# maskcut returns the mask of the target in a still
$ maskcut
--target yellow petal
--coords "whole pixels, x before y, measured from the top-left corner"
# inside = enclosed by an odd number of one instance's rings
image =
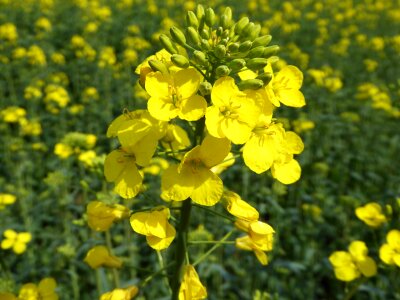
[[[206,127],[210,135],[211,135],[218,138],[224,138],[225,136],[221,129],[221,123],[224,119],[224,117],[220,112],[219,108],[216,106],[211,106],[207,108],[206,113],[206,122],[205,120]]]
[[[38,290],[42,297],[48,295],[54,294],[54,290],[55,290],[57,285],[55,280],[52,278],[49,277],[47,278],[42,279],[38,285]]]
[[[166,226],[166,236],[165,238],[161,238],[154,236],[148,236],[147,235],[146,240],[150,247],[151,247],[156,250],[162,250],[168,248],[174,239],[176,234],[176,230],[175,229],[171,224],[167,223]]]
[[[8,249],[12,248],[15,242],[15,240],[5,239],[1,242],[1,248],[4,249]]]
[[[239,91],[238,87],[235,84],[235,82],[233,78],[226,76],[220,78],[215,82],[211,93],[211,97],[213,105],[220,107],[221,106],[229,106],[230,99],[236,95]]]
[[[105,160],[104,167],[104,174],[108,182],[112,182],[116,180],[121,174],[123,171],[125,167],[126,158],[125,157],[126,153],[125,153],[120,150],[115,150],[110,153],[107,156]]]
[[[282,90],[275,91],[275,93],[280,102],[286,105],[287,106],[294,107],[298,107],[296,108],[302,107],[306,104],[304,96],[301,91],[292,89],[280,89]]]
[[[393,258],[395,254],[396,253],[394,248],[393,248],[388,244],[384,244],[380,247],[379,252],[379,256],[381,260],[385,263],[390,265],[395,263]]]
[[[225,138],[216,138],[208,134],[204,139],[201,144],[200,151],[200,156],[201,160],[206,167],[210,168],[222,162],[229,153],[231,148],[231,144],[229,140]]]
[[[257,74],[254,72],[250,70],[245,70],[240,72],[239,71],[238,75],[242,81],[243,80],[253,79],[257,77]]]
[[[31,241],[32,237],[30,233],[28,232],[22,232],[18,234],[18,238],[17,238],[19,242],[27,243]]]
[[[361,261],[357,261],[357,265],[359,269],[364,276],[369,277],[376,275],[377,271],[377,266],[374,260],[370,257],[366,257],[365,259]]]
[[[184,99],[180,102],[180,110],[178,115],[180,119],[186,120],[189,121],[194,121],[198,120],[202,117],[203,117],[206,111],[207,107],[207,103],[205,99],[201,96],[199,95],[193,95],[188,98]]]
[[[147,124],[138,120],[129,120],[119,127],[118,132],[117,131],[118,138],[123,148],[127,148],[134,145],[139,141],[145,136],[148,135],[151,130],[151,127]]]
[[[158,144],[157,136],[153,134],[148,134],[140,140],[132,147],[129,149],[134,153],[135,157],[135,162],[140,166],[145,166],[149,164],[151,159],[155,152]]]
[[[202,77],[201,75],[196,69],[192,68],[187,68],[189,69],[184,69],[177,72],[173,75],[174,80],[174,84],[178,91],[182,99],[188,98],[195,94],[197,92]]]
[[[172,200],[177,201],[181,201],[185,200],[189,198],[194,188],[193,177],[187,170],[183,169],[181,173],[178,173],[178,165],[172,165],[166,170],[165,170],[162,176],[161,183],[162,194],[161,195],[162,199],[168,201]]]
[[[331,264],[335,267],[339,267],[344,266],[351,264],[352,264],[352,258],[351,256],[348,252],[344,251],[335,251],[329,256],[329,260]]]
[[[27,248],[26,244],[21,242],[16,242],[18,243],[15,243],[13,247],[13,251],[17,254],[23,254],[21,253],[25,252],[26,248]]]
[[[202,205],[208,206],[212,206],[216,204],[221,198],[223,191],[223,183],[221,179],[215,174],[208,169],[205,168],[197,172],[195,179],[194,177],[195,183],[195,187],[191,195],[192,200],[196,203]]]
[[[291,131],[287,131],[285,134],[285,138],[287,150],[288,151],[291,153],[296,154],[300,154],[304,149],[304,145],[300,137],[295,133]]]
[[[296,160],[293,159],[288,162],[283,164],[273,164],[272,169],[271,169],[273,177],[277,179],[279,181],[284,184],[291,184],[295,182],[300,178],[301,174],[301,168],[299,164]]]
[[[334,271],[336,278],[342,281],[348,282],[354,280],[359,277],[360,277],[360,274],[357,268],[353,265],[349,265],[347,266],[343,266],[336,268],[334,268]]]
[[[303,75],[301,71],[296,67],[292,65],[288,65],[290,66],[285,66],[283,69],[278,72],[274,79],[274,81],[278,83],[279,84],[279,88],[294,89],[300,90],[299,89],[301,88],[303,80]]]
[[[252,129],[254,129],[247,124],[239,121],[237,119],[225,118],[221,123],[221,129],[224,134],[232,143],[237,144],[242,144],[247,142],[251,135]]]
[[[165,121],[169,121],[177,116],[179,112],[179,109],[175,107],[176,106],[172,103],[172,99],[168,98],[161,98],[151,97],[148,101],[147,105],[149,113],[151,114],[151,116],[158,120]]]
[[[265,137],[261,135],[253,134],[251,138],[248,140],[243,148],[243,158],[246,165],[254,172],[258,174],[262,173],[266,171],[271,167],[274,160],[276,151],[274,148],[275,144],[272,139],[267,136]]]
[[[3,234],[4,234],[4,236],[8,239],[16,239],[17,235],[18,235],[16,231],[15,233],[15,231],[11,229],[6,229],[8,230],[5,230]]]
[[[255,251],[254,249],[254,254],[255,254],[259,262],[264,266],[268,264],[268,258],[265,252],[256,249]]]
[[[399,249],[400,251],[400,230],[393,229],[392,231],[391,229],[387,235],[387,241],[390,246],[396,249]]]
[[[126,165],[119,177],[115,181],[115,186],[114,191],[122,197],[126,199],[135,197],[139,192],[141,188],[142,184],[143,178],[139,171],[134,163]]]
[[[349,252],[352,256],[354,260],[358,261],[362,261],[363,260],[367,257],[368,251],[367,247],[365,243],[361,241],[354,241],[350,244],[349,248]]]
[[[151,97],[158,98],[162,98],[169,97],[169,86],[172,82],[170,76],[164,76],[162,73],[158,72],[151,72],[146,76],[145,87],[145,88],[147,92]]]

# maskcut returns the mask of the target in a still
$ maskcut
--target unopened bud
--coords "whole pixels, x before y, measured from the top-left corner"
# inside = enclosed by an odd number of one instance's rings
[[[266,35],[259,37],[254,40],[253,43],[253,47],[263,46],[267,46],[272,39],[272,36],[270,35]]]
[[[273,46],[269,46],[265,48],[263,53],[262,57],[267,58],[277,53],[279,50],[280,49],[278,45],[271,45]]]
[[[256,25],[252,22],[251,22],[247,24],[244,28],[240,34],[240,36],[245,37],[249,36],[254,28],[255,26]]]
[[[215,49],[215,53],[216,57],[222,59],[224,56],[225,58],[226,52],[226,47],[223,45],[217,45]]]
[[[210,32],[206,29],[202,29],[200,33],[201,37],[204,39],[208,40],[210,36],[209,33]]]
[[[205,13],[205,23],[210,27],[212,27],[214,25],[215,21],[215,14],[214,10],[211,7],[207,8],[207,9]]]
[[[199,34],[195,28],[193,27],[188,27],[187,30],[187,34],[189,41],[195,45],[199,45],[201,39]]]
[[[188,68],[190,64],[189,65],[189,60],[184,56],[179,54],[175,54],[171,56],[171,61],[177,66],[181,68]]]
[[[170,54],[175,54],[179,52],[171,40],[167,35],[163,34],[161,34],[159,38],[162,45]]]
[[[239,49],[240,44],[238,43],[233,43],[228,46],[228,50],[232,53],[236,53]]]
[[[201,41],[201,45],[202,49],[209,50],[210,50],[211,47],[208,41],[209,40],[203,39]]]
[[[216,31],[217,36],[221,37],[219,36],[221,36],[223,32],[223,28],[222,27],[218,27]]]
[[[236,23],[235,28],[235,33],[240,34],[245,27],[249,22],[249,18],[245,17],[242,18]]]
[[[241,43],[238,50],[243,53],[248,51],[248,49],[249,51],[252,45],[252,42],[250,41],[246,41],[242,43]]]
[[[218,78],[220,77],[229,75],[229,74],[231,70],[225,65],[221,65],[216,68],[216,74]]]
[[[171,36],[175,42],[182,46],[185,46],[186,42],[186,39],[184,33],[179,29],[175,26],[174,26],[170,28],[170,32]]]
[[[187,14],[186,19],[187,25],[192,27],[194,28],[198,28],[199,24],[199,22],[194,12],[192,11],[188,11]]]
[[[260,24],[256,24],[251,30],[249,34],[247,35],[251,41],[252,41],[258,37],[260,33],[261,29],[261,25]]]
[[[252,48],[247,55],[247,57],[251,58],[262,57],[265,47],[263,46],[257,46],[259,47]]]
[[[211,94],[212,89],[212,85],[208,82],[206,81],[202,81],[204,82],[201,82],[199,86],[199,90],[202,96],[206,96]]]
[[[238,71],[242,69],[246,64],[246,63],[244,59],[236,59],[232,60],[229,64],[229,66],[232,70],[233,71]]]
[[[159,71],[164,75],[167,75],[169,73],[167,68],[165,64],[158,60],[149,60],[149,62],[148,62],[150,66],[154,72]]]
[[[205,54],[201,51],[199,51],[197,50],[193,52],[194,58],[194,59],[198,64],[203,65],[207,65],[207,59]]]
[[[196,10],[196,14],[197,18],[199,21],[204,18],[205,14],[205,12],[204,7],[200,4],[198,4]]]
[[[246,66],[250,69],[255,71],[264,68],[268,63],[268,59],[264,58],[253,58],[246,61]]]
[[[272,56],[268,58],[268,62],[271,64],[273,64],[277,62],[278,60],[279,62],[279,57],[277,56]]]
[[[247,80],[241,81],[238,85],[239,89],[242,90],[250,89],[255,90],[262,88],[264,84],[262,80],[258,79],[249,79]]]
[[[264,85],[267,85],[271,80],[273,76],[273,74],[268,72],[269,73],[264,73],[257,76],[256,79],[259,79],[263,81]]]

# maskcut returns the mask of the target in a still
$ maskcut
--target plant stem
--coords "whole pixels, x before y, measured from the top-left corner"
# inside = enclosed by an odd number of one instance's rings
[[[354,295],[357,291],[360,286],[367,280],[367,277],[364,277],[354,285],[351,290],[347,292],[343,299],[344,300],[350,300]]]
[[[118,269],[112,268],[113,281],[114,281],[115,288],[119,288],[120,286],[119,278],[119,274],[117,270]],[[109,230],[107,230],[106,233],[106,244],[108,249],[111,255],[112,253],[113,255],[112,250],[112,246],[111,235]]]
[[[185,260],[187,249],[187,236],[189,228],[190,215],[192,206],[191,200],[190,198],[182,202],[180,221],[178,231],[178,235],[176,248],[175,259],[175,269],[171,280],[172,296],[171,300],[178,300],[180,287],[185,265]]]

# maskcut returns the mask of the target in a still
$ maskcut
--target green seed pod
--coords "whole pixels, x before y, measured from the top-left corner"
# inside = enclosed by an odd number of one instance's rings
[[[256,79],[259,79],[263,81],[264,85],[266,85],[271,81],[273,74],[268,72],[269,73],[264,73],[257,76]]]
[[[187,30],[187,36],[190,42],[195,45],[199,45],[200,43],[201,38],[199,34],[196,29],[192,27],[188,27]]]
[[[201,42],[201,48],[206,50],[210,50],[211,48],[210,44],[209,44],[208,40],[204,39],[202,39]]]
[[[170,54],[174,54],[178,53],[178,51],[176,47],[169,37],[167,35],[163,34],[161,34],[159,38],[162,45]]]
[[[186,39],[184,33],[179,29],[175,26],[174,26],[170,28],[170,32],[172,39],[180,45],[183,46],[185,46],[186,42]]]
[[[171,61],[177,66],[181,68],[185,68],[185,69],[189,67],[189,60],[184,56],[179,54],[175,54],[171,56]]]
[[[219,45],[215,47],[215,53],[216,57],[222,59],[224,56],[225,58],[226,52],[226,47],[223,45]]]
[[[208,40],[210,38],[209,31],[206,29],[202,29],[200,33],[201,37],[204,39]]]
[[[197,50],[193,52],[194,58],[194,59],[198,64],[203,65],[207,65],[208,62],[205,54],[201,51],[200,51]]]
[[[262,57],[267,58],[277,53],[279,50],[280,49],[278,45],[271,45],[273,46],[269,46],[265,48],[263,53]]]
[[[261,30],[261,25],[257,24],[252,28],[252,29],[250,33],[248,35],[249,39],[252,41],[256,39],[259,35]]]
[[[215,14],[214,10],[211,7],[207,8],[207,9],[205,13],[205,22],[209,27],[213,27],[213,26],[215,23]]]
[[[267,46],[272,39],[272,36],[270,35],[266,35],[259,37],[254,40],[253,43],[253,47],[263,46]]]
[[[199,22],[194,12],[192,11],[188,11],[187,14],[186,18],[187,26],[190,26],[197,29],[199,26]]]
[[[242,43],[241,43],[238,50],[239,50],[239,52],[243,53],[249,51],[252,46],[252,42],[250,41],[246,41]]]
[[[206,96],[211,94],[212,89],[212,85],[208,82],[206,81],[204,81],[200,83],[199,90],[202,96]]]
[[[248,58],[251,58],[262,57],[265,47],[263,46],[257,46],[259,47],[252,48],[247,55]]]
[[[246,63],[244,59],[235,59],[233,60],[228,64],[229,68],[233,71],[238,71],[242,69],[246,64]]]
[[[241,18],[235,25],[235,32],[236,34],[240,34],[245,27],[246,27],[249,22],[249,18],[245,17]]]
[[[268,63],[268,59],[264,58],[253,58],[246,61],[246,66],[250,69],[255,71],[264,68]]]
[[[238,86],[240,90],[244,90],[249,89],[256,90],[262,88],[264,84],[262,80],[258,79],[250,79],[246,80],[239,82]]]
[[[240,44],[238,43],[233,43],[228,46],[228,50],[232,53],[236,53],[239,49]]]
[[[165,64],[158,60],[149,60],[149,62],[148,62],[150,66],[154,72],[159,71],[164,75],[168,74],[169,73],[167,67],[166,68]]]
[[[220,77],[229,75],[230,71],[232,71],[228,68],[229,67],[225,65],[221,65],[216,68],[216,73],[217,77]]]

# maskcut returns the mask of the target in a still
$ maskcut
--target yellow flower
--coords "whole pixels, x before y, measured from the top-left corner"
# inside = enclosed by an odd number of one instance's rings
[[[92,201],[87,205],[87,210],[88,224],[90,228],[96,231],[104,231],[108,230],[115,221],[120,220],[124,218],[129,218],[129,209],[122,205],[116,204],[111,206],[103,203],[99,201]]]
[[[367,256],[368,250],[364,242],[360,241],[354,241],[350,244],[348,252],[344,251],[336,251],[330,255],[329,260],[333,267],[335,275],[338,280],[345,281],[351,281],[361,276],[362,275],[368,277],[376,275],[377,269],[376,263],[371,257]]]
[[[167,150],[174,151],[175,151],[187,148],[191,144],[188,136],[185,130],[179,126],[174,124],[168,124],[165,134],[160,141],[162,146]]]
[[[16,123],[20,121],[18,120],[24,119],[26,115],[26,113],[25,109],[15,106],[11,106],[6,108],[0,112],[0,116],[1,116],[4,122],[9,123]]]
[[[186,265],[184,274],[180,288],[179,293],[179,300],[198,300],[207,298],[207,291],[200,281],[199,277],[195,269],[192,265]]]
[[[200,119],[204,114],[207,107],[207,101],[201,96],[196,94],[203,76],[194,68],[189,68],[187,69],[180,70],[172,74],[163,74],[160,72],[154,72],[150,73],[146,76],[145,87],[146,90],[151,97],[148,101],[148,110],[153,117],[159,120],[168,121],[177,117],[184,120],[193,121]]]
[[[0,25],[0,40],[5,40],[11,42],[15,42],[18,38],[18,34],[16,26],[12,23],[7,23]]]
[[[400,230],[393,229],[387,234],[386,239],[387,243],[383,244],[380,248],[379,253],[380,259],[385,263],[391,265],[396,265],[400,268]]]
[[[212,90],[211,95],[213,105],[207,108],[206,117],[206,126],[209,133],[213,136],[219,138],[227,138],[235,144],[243,144],[250,138],[251,132],[255,125],[261,110],[253,99],[249,97],[247,97],[245,93],[239,91],[238,87],[236,86],[233,78],[229,77],[222,77],[215,82]]]
[[[124,289],[120,288],[115,289],[112,291],[105,293],[100,296],[100,300],[128,300],[132,299],[137,295],[139,291],[138,287],[134,286],[130,286],[130,287]]]
[[[12,248],[15,253],[17,254],[21,254],[25,252],[27,245],[25,245],[31,241],[31,234],[28,232],[22,232],[18,233],[13,230],[9,229],[3,232],[5,238],[1,243],[1,248],[4,249],[8,249]]]
[[[155,176],[160,174],[169,167],[169,163],[166,159],[159,157],[153,157],[150,162],[150,164],[142,169],[142,172],[150,174]]]
[[[176,234],[176,230],[168,221],[170,214],[169,209],[165,207],[159,207],[152,211],[148,212],[141,212],[135,213],[131,216],[130,221],[133,230],[138,233],[146,236],[146,239],[149,246],[156,250],[162,250],[168,248],[174,239]]]
[[[94,164],[94,160],[97,156],[95,151],[91,150],[87,150],[89,151],[85,151],[79,154],[78,159],[80,161],[84,164],[85,167],[92,167]]]
[[[168,201],[172,200],[177,201],[182,201],[190,197],[194,202],[202,205],[211,206],[217,203],[221,198],[223,191],[223,184],[221,179],[209,169],[211,168],[224,160],[230,150],[230,144],[229,140],[215,138],[211,136],[207,136],[200,145],[187,152],[179,165],[173,164],[162,174],[162,192],[161,196],[164,200]]]
[[[4,194],[0,193],[0,210],[4,209],[7,205],[11,205],[11,204],[15,203],[17,197],[11,194]]]
[[[64,159],[68,158],[70,156],[74,153],[74,150],[70,146],[63,143],[57,143],[55,146],[54,152],[59,158]]]
[[[56,282],[53,278],[49,277],[50,278],[45,278],[40,281],[38,285],[32,283],[24,284],[19,292],[19,299],[28,300],[57,300],[60,298],[55,291],[57,286]]]
[[[96,246],[90,249],[87,254],[84,260],[91,268],[96,269],[103,266],[106,267],[115,268],[119,268],[122,266],[122,262],[118,257],[111,255],[107,247],[103,246],[99,245],[101,246]]]
[[[239,219],[245,220],[250,222],[251,221],[257,221],[259,218],[259,214],[257,210],[245,201],[241,199],[241,197],[237,194],[231,191],[224,191],[223,198],[226,202],[226,208],[228,212]]]
[[[378,203],[372,202],[373,203],[368,203],[364,206],[356,208],[355,213],[357,217],[369,226],[374,227],[378,227],[382,225],[383,223],[387,222],[386,216],[382,213],[382,209],[380,205]]]

